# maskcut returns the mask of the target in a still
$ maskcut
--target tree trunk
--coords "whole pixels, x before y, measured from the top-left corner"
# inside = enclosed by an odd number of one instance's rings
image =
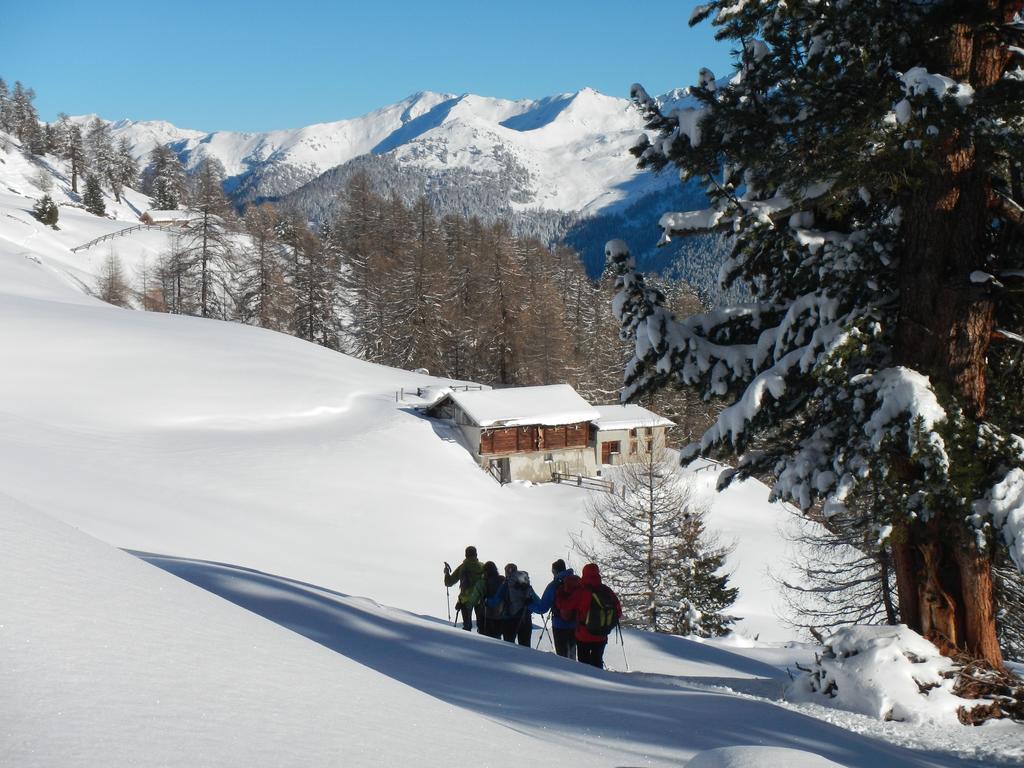
[[[882,601],[886,616],[886,624],[895,626],[898,622],[896,606],[893,599],[890,582],[890,576],[892,565],[891,559],[886,551],[883,548],[877,560],[881,582]]]
[[[963,617],[964,635],[962,644],[971,656],[985,659],[997,667],[1001,666],[1001,653],[995,629],[996,625],[993,596],[993,582],[991,561],[972,546],[957,549],[957,559],[964,604]]]
[[[987,204],[991,191],[988,177],[976,161],[976,149],[968,138],[954,131],[939,145],[931,158],[936,170],[927,174],[906,207],[903,231],[905,246],[898,273],[902,312],[896,335],[896,362],[929,375],[934,386],[953,395],[969,419],[982,420],[986,412],[987,354],[994,322],[994,302],[969,283],[970,272],[984,269],[986,252]],[[963,520],[968,509],[942,510],[949,523],[907,526],[907,541],[893,547],[902,615],[907,625],[933,640],[947,654],[963,649],[999,667],[1003,665],[996,634],[990,559],[975,549]],[[998,81],[1007,63],[1006,52],[995,31],[962,23],[951,24],[946,47],[936,46],[937,59],[928,69],[942,72],[981,91]],[[1009,14],[1011,4],[1003,0],[986,0],[989,9]]]
[[[911,629],[919,633],[923,632],[917,589],[917,578],[918,568],[913,544],[909,541],[910,533],[909,526],[901,526],[893,538],[893,565],[896,577],[898,598],[901,621]]]

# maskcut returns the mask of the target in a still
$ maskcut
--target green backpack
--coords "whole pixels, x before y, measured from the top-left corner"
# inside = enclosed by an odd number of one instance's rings
[[[607,637],[617,623],[615,595],[610,588],[603,584],[591,590],[591,600],[583,624],[587,632],[594,636]]]

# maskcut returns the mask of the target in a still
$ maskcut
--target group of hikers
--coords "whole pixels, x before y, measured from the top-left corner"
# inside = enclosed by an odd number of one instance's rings
[[[601,668],[609,635],[618,624],[623,609],[614,591],[602,583],[598,566],[592,563],[585,565],[579,577],[561,558],[552,563],[552,579],[539,597],[533,589],[527,572],[519,570],[514,563],[506,564],[502,576],[493,560],[481,564],[475,546],[467,546],[464,560],[453,570],[448,563],[444,563],[444,582],[447,588],[458,584],[460,589],[455,612],[461,615],[463,629],[471,632],[474,615],[479,633],[530,647],[533,627],[532,614],[551,614],[551,637],[557,655]]]

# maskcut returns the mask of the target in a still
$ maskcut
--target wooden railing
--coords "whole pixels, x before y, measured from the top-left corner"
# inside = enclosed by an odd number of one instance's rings
[[[139,224],[127,228],[103,235],[88,242],[70,249],[73,252],[87,249],[106,240],[124,236],[136,231],[153,229],[162,230],[170,229],[176,226],[172,224],[154,225]]]
[[[481,391],[487,388],[485,386],[477,384],[469,384],[465,385],[453,385],[446,388],[454,391]],[[405,399],[405,395],[414,393],[412,389],[407,390],[403,387],[396,391],[395,398],[395,402],[401,402]],[[426,388],[424,387],[416,387],[415,391],[416,397],[421,397]]]
[[[611,493],[616,493],[613,481],[579,475],[568,474],[555,471],[552,475],[553,482],[561,484],[568,484],[583,488]]]

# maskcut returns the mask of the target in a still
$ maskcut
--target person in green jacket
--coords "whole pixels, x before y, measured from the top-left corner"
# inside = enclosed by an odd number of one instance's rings
[[[463,630],[472,631],[472,617],[475,610],[478,633],[483,631],[483,598],[485,590],[483,576],[483,566],[477,556],[477,549],[473,546],[467,546],[465,552],[465,559],[453,571],[447,561],[444,566],[444,583],[448,587],[459,584],[460,591],[456,606],[456,612],[462,614]]]

